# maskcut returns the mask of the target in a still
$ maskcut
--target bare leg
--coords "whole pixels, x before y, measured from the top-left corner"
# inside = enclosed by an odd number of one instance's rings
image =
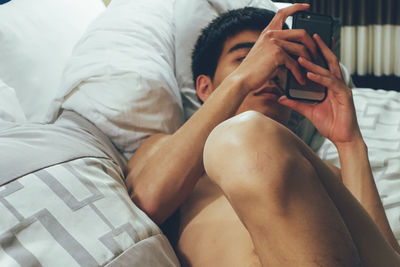
[[[361,266],[359,253],[363,256],[368,246],[359,246],[351,230],[356,227],[349,228],[348,224],[364,225],[362,242],[380,241],[382,237],[370,222],[370,218],[342,184],[334,185],[334,191],[328,192],[325,186],[332,186],[326,181],[335,177],[318,157],[309,155],[310,151],[304,152],[303,143],[284,127],[260,114],[253,112],[248,112],[222,124],[213,131],[207,141],[204,154],[204,162],[208,175],[222,189],[241,220],[250,233],[257,252],[263,265],[280,266]],[[377,253],[385,254],[387,246],[381,251],[377,250],[374,243],[375,251],[367,251],[380,260],[382,255],[373,255]],[[339,195],[340,208],[331,195],[337,191],[343,192]],[[321,182],[321,175],[331,176]],[[342,210],[344,204],[350,208]],[[357,219],[353,214],[361,215]]]

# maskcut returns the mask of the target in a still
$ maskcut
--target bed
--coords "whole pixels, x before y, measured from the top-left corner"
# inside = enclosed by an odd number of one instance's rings
[[[13,0],[0,7],[0,41],[0,157],[0,211],[0,266],[180,266],[169,242],[158,226],[153,222],[130,200],[124,181],[124,169],[126,162],[145,138],[154,133],[172,133],[199,108],[191,78],[189,56],[199,30],[218,14],[227,10],[248,5],[277,10],[273,2],[264,0],[203,0],[112,0],[107,9],[100,0],[36,0],[34,6],[30,0]],[[367,145],[376,183],[395,236],[400,241],[400,92],[355,88],[353,92],[360,126]],[[305,121],[294,131],[313,148],[320,157],[339,166],[338,155],[333,144],[319,136],[311,125]],[[53,131],[40,139],[43,130],[50,127]],[[351,85],[351,78],[343,67],[344,78]],[[30,146],[36,148],[28,152],[24,148]]]

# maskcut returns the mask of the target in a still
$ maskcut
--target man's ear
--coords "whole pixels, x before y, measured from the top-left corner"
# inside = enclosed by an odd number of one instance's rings
[[[210,77],[206,75],[199,75],[196,80],[196,89],[198,97],[204,102],[212,92],[214,89],[212,81]]]

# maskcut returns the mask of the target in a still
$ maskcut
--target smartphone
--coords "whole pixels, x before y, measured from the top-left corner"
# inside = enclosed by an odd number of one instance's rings
[[[314,33],[318,34],[328,47],[331,47],[332,32],[333,26],[333,20],[331,16],[304,11],[293,14],[293,29],[305,29],[308,34],[312,37]],[[300,85],[290,71],[288,71],[287,78],[286,89],[285,91],[288,98],[298,100],[309,102],[321,102],[325,100],[327,93],[327,88],[306,78],[306,85]],[[318,59],[312,62],[327,69],[328,68],[327,64],[320,50],[318,48]],[[306,71],[303,69],[304,76]],[[296,61],[297,57],[295,57]]]

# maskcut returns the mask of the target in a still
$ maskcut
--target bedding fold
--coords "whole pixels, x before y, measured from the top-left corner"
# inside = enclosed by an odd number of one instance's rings
[[[83,117],[72,111],[64,110],[57,121],[53,124],[43,125],[41,124],[0,122],[0,147],[2,148],[0,154],[0,186],[4,185],[28,173],[54,165],[63,162],[85,157],[110,158],[123,169],[126,163],[124,159],[114,147],[105,135],[92,124]]]

